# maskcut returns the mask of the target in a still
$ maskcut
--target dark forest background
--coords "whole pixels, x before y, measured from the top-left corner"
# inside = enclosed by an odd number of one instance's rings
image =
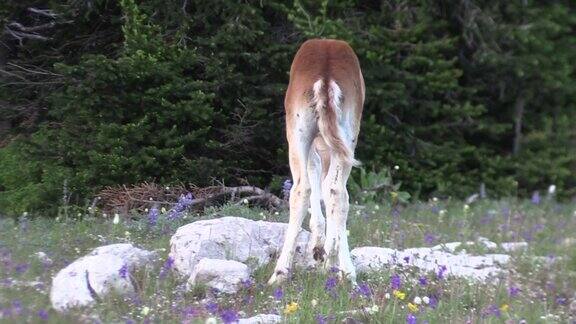
[[[394,177],[412,196],[467,196],[484,183],[490,196],[527,195],[555,183],[560,197],[571,198],[576,194],[576,4],[572,1],[492,0],[393,1],[341,0],[337,1],[141,0],[7,0],[0,3],[0,211],[9,214],[53,208],[62,202],[83,205],[105,186],[152,181],[163,184],[187,183],[202,186],[219,181],[229,184],[252,184],[273,189],[289,174],[283,118],[283,98],[292,57],[303,40],[318,37],[348,40],[359,56],[366,83],[367,95],[357,156],[368,170],[382,171],[397,165]]]

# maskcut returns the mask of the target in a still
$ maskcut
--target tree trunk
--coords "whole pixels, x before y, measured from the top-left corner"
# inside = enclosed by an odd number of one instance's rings
[[[521,95],[517,99],[515,103],[514,122],[514,129],[515,133],[513,143],[513,155],[517,155],[521,149],[522,133],[522,125],[525,108],[526,101],[525,97]]]

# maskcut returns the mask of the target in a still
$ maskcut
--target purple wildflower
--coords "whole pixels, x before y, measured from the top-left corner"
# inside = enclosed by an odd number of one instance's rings
[[[192,203],[194,199],[194,197],[192,193],[188,193],[185,195],[181,195],[178,201],[175,206],[171,208],[171,209],[168,213],[168,219],[172,220],[177,219],[181,216],[182,212],[184,212]]]
[[[149,210],[148,217],[148,225],[153,226],[157,225],[158,220],[160,213],[158,208],[157,207],[153,207]]]
[[[426,286],[428,283],[428,281],[426,277],[424,276],[420,276],[418,280],[419,284],[422,286]]]
[[[501,312],[497,305],[493,304],[489,306],[482,312],[484,317],[492,315],[492,316],[499,317],[501,316]]]
[[[401,285],[401,280],[398,274],[393,274],[390,280],[391,288],[394,290],[398,290],[400,289],[402,284]]]
[[[21,274],[25,273],[28,269],[29,268],[29,264],[25,263],[22,263],[15,266],[15,271],[17,274]]]
[[[49,313],[44,309],[42,309],[38,311],[38,317],[43,321],[47,321],[49,317]]]
[[[541,201],[541,199],[539,191],[534,191],[531,197],[531,202],[536,205],[539,205]]]
[[[207,310],[209,313],[214,314],[218,311],[219,307],[217,303],[213,302],[210,302],[205,305],[206,310]]]
[[[325,290],[330,292],[334,290],[334,289],[337,285],[338,281],[337,277],[333,276],[329,276],[331,277],[328,277],[325,283]]]
[[[277,288],[276,288],[273,294],[273,295],[276,300],[280,300],[282,299],[284,295],[283,290],[279,287]]]
[[[408,264],[410,261],[410,257],[409,256],[405,256],[403,259],[406,264]]]
[[[289,179],[288,179],[284,181],[282,187],[282,191],[283,199],[288,200],[289,200],[290,195],[290,191],[292,187],[292,181]]]
[[[238,321],[238,315],[234,310],[228,309],[229,310],[225,310],[220,313],[220,317],[223,321],[223,322],[227,324],[230,323],[234,323]]]
[[[441,265],[440,267],[439,265],[439,270],[437,274],[438,279],[444,279],[444,275],[447,270],[447,267],[445,265]]]
[[[357,288],[356,291],[359,295],[366,296],[364,297],[370,298],[372,294],[372,292],[368,284],[364,283],[360,283]]]
[[[192,319],[196,317],[202,313],[198,308],[191,306],[183,309],[182,313],[182,317],[185,319]]]
[[[436,236],[434,234],[430,233],[426,233],[424,237],[424,242],[429,245],[431,245],[435,243],[436,241]]]
[[[128,266],[127,264],[123,264],[123,265],[119,270],[118,272],[121,278],[126,279],[128,275]]]
[[[316,317],[316,323],[319,324],[326,324],[328,323],[328,319],[327,316],[320,314],[319,313]]]
[[[430,296],[429,299],[429,306],[434,309],[437,307],[438,303],[438,299],[434,296]]]
[[[512,297],[516,297],[519,293],[521,290],[521,289],[515,286],[510,286],[508,290],[509,296]]]
[[[567,305],[568,303],[568,299],[566,297],[562,296],[558,296],[557,298],[556,296],[556,303],[560,305]]]
[[[172,268],[173,268],[174,264],[174,260],[172,257],[168,257],[164,263],[161,269],[159,276],[160,279],[164,279]]]
[[[338,267],[332,266],[331,268],[330,266],[329,272],[332,273],[338,273],[340,271]]]
[[[410,313],[409,313],[406,318],[406,323],[409,324],[415,324],[417,323],[417,319],[416,316]]]
[[[243,287],[247,289],[251,287],[252,287],[253,283],[251,279],[250,278],[246,280],[241,280],[241,283]]]

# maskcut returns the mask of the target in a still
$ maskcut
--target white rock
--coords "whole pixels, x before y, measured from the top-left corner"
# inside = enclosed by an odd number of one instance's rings
[[[281,323],[283,318],[279,315],[273,314],[261,314],[245,319],[240,319],[237,324],[268,324]]]
[[[359,247],[351,251],[352,259],[358,273],[387,269],[407,265],[416,267],[424,271],[438,272],[440,266],[446,266],[446,275],[484,281],[491,277],[498,275],[502,270],[501,265],[507,264],[511,258],[507,255],[501,254],[489,254],[482,256],[471,255],[464,253],[455,254],[443,251],[443,246],[438,246],[431,248],[414,248],[403,250],[395,250],[386,248],[374,247]],[[455,250],[455,244],[449,244],[448,249]]]
[[[93,304],[96,298],[102,297],[112,291],[118,294],[125,294],[135,291],[128,275],[123,275],[122,268],[126,269],[128,274],[136,268],[144,266],[154,258],[154,253],[133,247],[131,244],[114,244],[96,248],[89,254],[75,261],[63,269],[53,278],[50,293],[50,299],[54,308],[59,311],[64,311],[69,308],[79,306],[85,306]]]
[[[215,219],[198,221],[180,227],[170,240],[171,249],[170,256],[174,261],[175,269],[183,275],[190,276],[195,266],[202,258],[232,260],[246,263],[251,260],[255,261],[255,266],[260,266],[269,262],[271,257],[279,253],[283,243],[287,224],[263,221],[257,221],[236,217],[224,217]],[[309,258],[303,256],[309,236],[309,231],[302,230],[297,239],[297,251],[295,259],[297,264],[304,265],[309,264]]]
[[[526,242],[504,242],[500,244],[500,245],[503,250],[507,252],[513,252],[526,250],[528,247],[528,243]]]
[[[245,264],[235,261],[230,260],[212,259],[202,258],[196,265],[188,281],[188,288],[200,283],[206,284],[207,286],[218,290],[225,293],[235,293],[238,289],[241,282],[249,279],[250,275],[250,270]]]

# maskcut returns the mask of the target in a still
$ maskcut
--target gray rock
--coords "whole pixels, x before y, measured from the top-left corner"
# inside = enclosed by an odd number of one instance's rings
[[[242,281],[247,281],[250,276],[249,268],[244,264],[239,262],[230,260],[212,259],[202,258],[196,265],[188,281],[188,289],[195,285],[200,283],[205,284],[209,287],[214,288],[221,292],[228,293],[235,293],[238,289]]]
[[[171,249],[170,254],[174,261],[175,269],[183,275],[190,276],[198,262],[203,258],[229,260],[237,261],[256,266],[260,266],[269,262],[274,256],[278,254],[282,246],[287,228],[287,224],[263,221],[255,221],[238,217],[223,217],[215,219],[198,221],[180,227],[170,240]],[[297,239],[297,246],[295,260],[298,265],[309,265],[309,259],[304,254],[310,233],[302,229]]]
[[[499,254],[489,254],[482,256],[469,255],[463,252],[456,254],[445,251],[438,246],[431,248],[414,248],[403,250],[395,250],[386,248],[374,247],[360,247],[352,250],[351,253],[353,261],[358,273],[374,271],[385,269],[394,268],[398,266],[413,266],[427,272],[429,271],[438,272],[441,266],[446,266],[446,271],[444,275],[467,278],[475,280],[484,281],[491,277],[497,276],[503,270],[501,266],[507,264],[510,260],[509,255]],[[457,244],[452,244],[451,247]]]
[[[154,259],[155,253],[136,248],[130,244],[114,244],[96,248],[89,254],[77,260],[58,272],[53,279],[50,294],[50,298],[53,308],[60,311],[79,306],[87,306],[92,304],[99,298],[104,296],[113,291],[118,294],[127,294],[135,290],[130,280],[130,273],[137,268],[142,267]]]
[[[269,324],[280,323],[282,322],[282,318],[280,315],[272,314],[261,314],[245,319],[240,319],[237,324]]]

